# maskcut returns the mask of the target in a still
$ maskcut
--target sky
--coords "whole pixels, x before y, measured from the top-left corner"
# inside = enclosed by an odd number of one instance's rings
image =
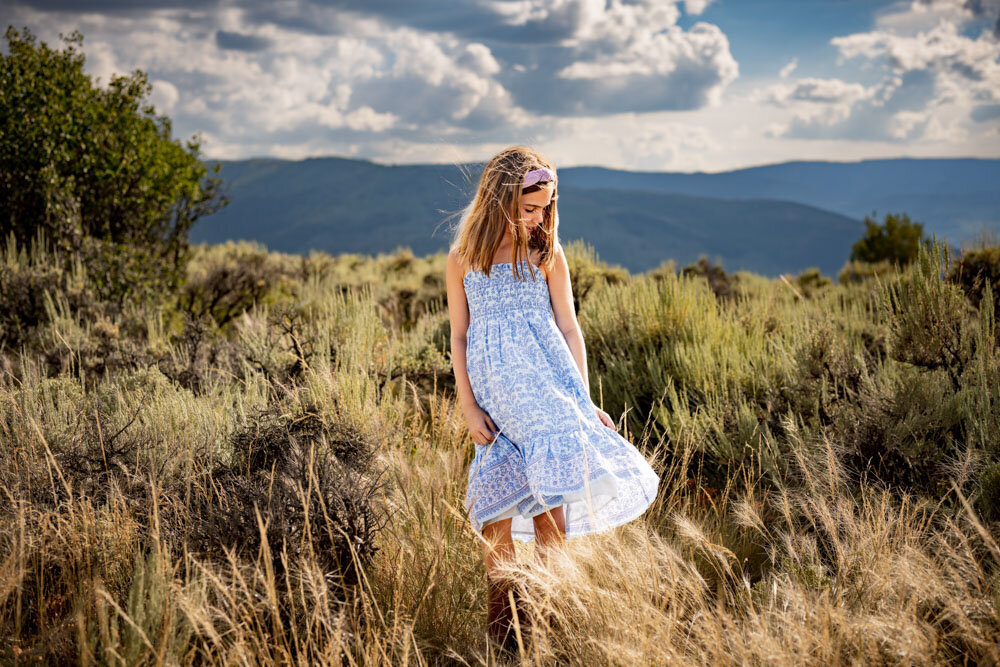
[[[524,144],[537,148],[558,166],[597,165],[634,170],[715,172],[794,160],[850,161],[902,157],[1000,157],[1000,0],[96,0],[5,0],[0,10],[3,26],[25,27],[54,48],[61,35],[80,30],[89,73],[105,86],[112,76],[140,69],[148,74],[157,111],[171,117],[175,138],[199,135],[206,158],[233,159],[265,156],[292,159],[320,156],[357,157],[387,164],[482,162],[505,145]]]

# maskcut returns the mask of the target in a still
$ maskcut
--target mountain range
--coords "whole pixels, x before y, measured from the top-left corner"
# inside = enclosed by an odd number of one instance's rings
[[[873,214],[880,221],[886,212],[904,213],[956,246],[985,227],[1000,231],[1000,160],[903,158],[854,162],[791,162],[718,173],[633,172],[595,167],[575,167],[559,169],[560,239],[565,242],[581,237],[594,246],[601,259],[638,273],[674,258],[680,267],[704,255],[731,271],[746,270],[770,276],[816,267],[833,276],[849,257],[851,245],[864,233],[863,216]],[[409,247],[417,256],[446,249],[459,213],[472,196],[481,167],[476,165],[382,165],[367,161],[330,157],[291,161],[268,158],[221,162],[221,174],[230,204],[221,211],[198,221],[190,236],[195,243],[243,239],[260,241],[272,250],[301,253],[317,250],[374,254]]]

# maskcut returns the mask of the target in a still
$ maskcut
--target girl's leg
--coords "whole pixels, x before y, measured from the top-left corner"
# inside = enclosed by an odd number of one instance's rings
[[[536,539],[536,554],[539,560],[543,560],[547,552],[554,547],[560,547],[565,544],[565,514],[563,505],[537,515],[533,517],[533,522]]]
[[[537,560],[542,564],[547,564],[549,555],[553,550],[562,548],[565,543],[566,528],[565,523],[565,509],[563,505],[534,516],[533,521],[535,536],[535,552]],[[537,612],[540,620],[535,621],[547,626],[551,624],[551,608],[543,604],[542,609]]]
[[[510,532],[511,519],[507,518],[484,525],[481,532],[485,540],[483,547],[484,561],[487,572],[488,591],[487,632],[491,639],[499,644],[509,643],[513,633],[512,622],[512,613],[508,593],[512,589],[508,578],[498,575],[497,570],[500,564],[514,559],[516,554]]]
[[[512,560],[515,555],[515,550],[511,535],[511,517],[486,524],[482,528],[482,534],[485,539],[485,544],[483,545],[484,561],[488,574],[492,575],[500,562]]]

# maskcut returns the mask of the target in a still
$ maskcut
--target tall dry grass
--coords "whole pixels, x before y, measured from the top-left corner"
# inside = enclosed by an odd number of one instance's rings
[[[42,321],[18,331],[19,349],[4,348],[0,392],[0,655],[5,663],[72,662],[87,664],[496,664],[485,637],[486,582],[479,542],[461,507],[472,448],[449,381],[441,259],[269,256],[252,274],[266,288],[246,304],[234,297],[216,314],[208,307],[222,268],[256,248],[206,249],[192,266],[192,290],[185,298],[119,313],[79,306],[54,282]],[[894,323],[918,324],[923,300],[911,286],[928,282],[936,265],[869,282],[818,286],[807,296],[799,282],[738,274],[734,297],[718,298],[700,278],[668,271],[630,278],[599,264],[588,247],[572,245],[570,267],[587,292],[580,305],[595,398],[616,415],[628,408],[621,427],[661,473],[660,495],[643,517],[610,532],[574,540],[544,563],[523,543],[510,570],[529,612],[517,660],[532,664],[919,664],[1000,662],[1000,558],[996,526],[984,517],[982,474],[996,461],[989,438],[1000,431],[993,310],[963,310],[955,317],[971,346],[955,391],[948,370],[897,360],[907,339]],[[927,479],[951,485],[935,494],[911,485],[895,465],[895,444],[917,451],[952,446]],[[857,464],[861,442],[879,444],[886,463],[863,478]],[[8,253],[7,266],[28,276],[28,256]],[[373,453],[351,468],[337,465],[368,445]],[[184,318],[185,304],[199,304],[200,326]],[[939,405],[916,410],[925,394],[942,397]],[[910,310],[895,318],[887,303]]]

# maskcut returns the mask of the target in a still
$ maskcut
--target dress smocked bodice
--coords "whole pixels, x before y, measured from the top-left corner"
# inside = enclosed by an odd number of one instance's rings
[[[551,304],[547,281],[539,267],[534,266],[534,279],[530,273],[532,268],[529,260],[520,260],[522,280],[512,274],[511,262],[504,262],[492,265],[489,278],[484,273],[476,269],[470,269],[463,278],[470,317],[470,321],[488,316],[507,314],[517,311],[535,311],[545,314],[551,313]]]

